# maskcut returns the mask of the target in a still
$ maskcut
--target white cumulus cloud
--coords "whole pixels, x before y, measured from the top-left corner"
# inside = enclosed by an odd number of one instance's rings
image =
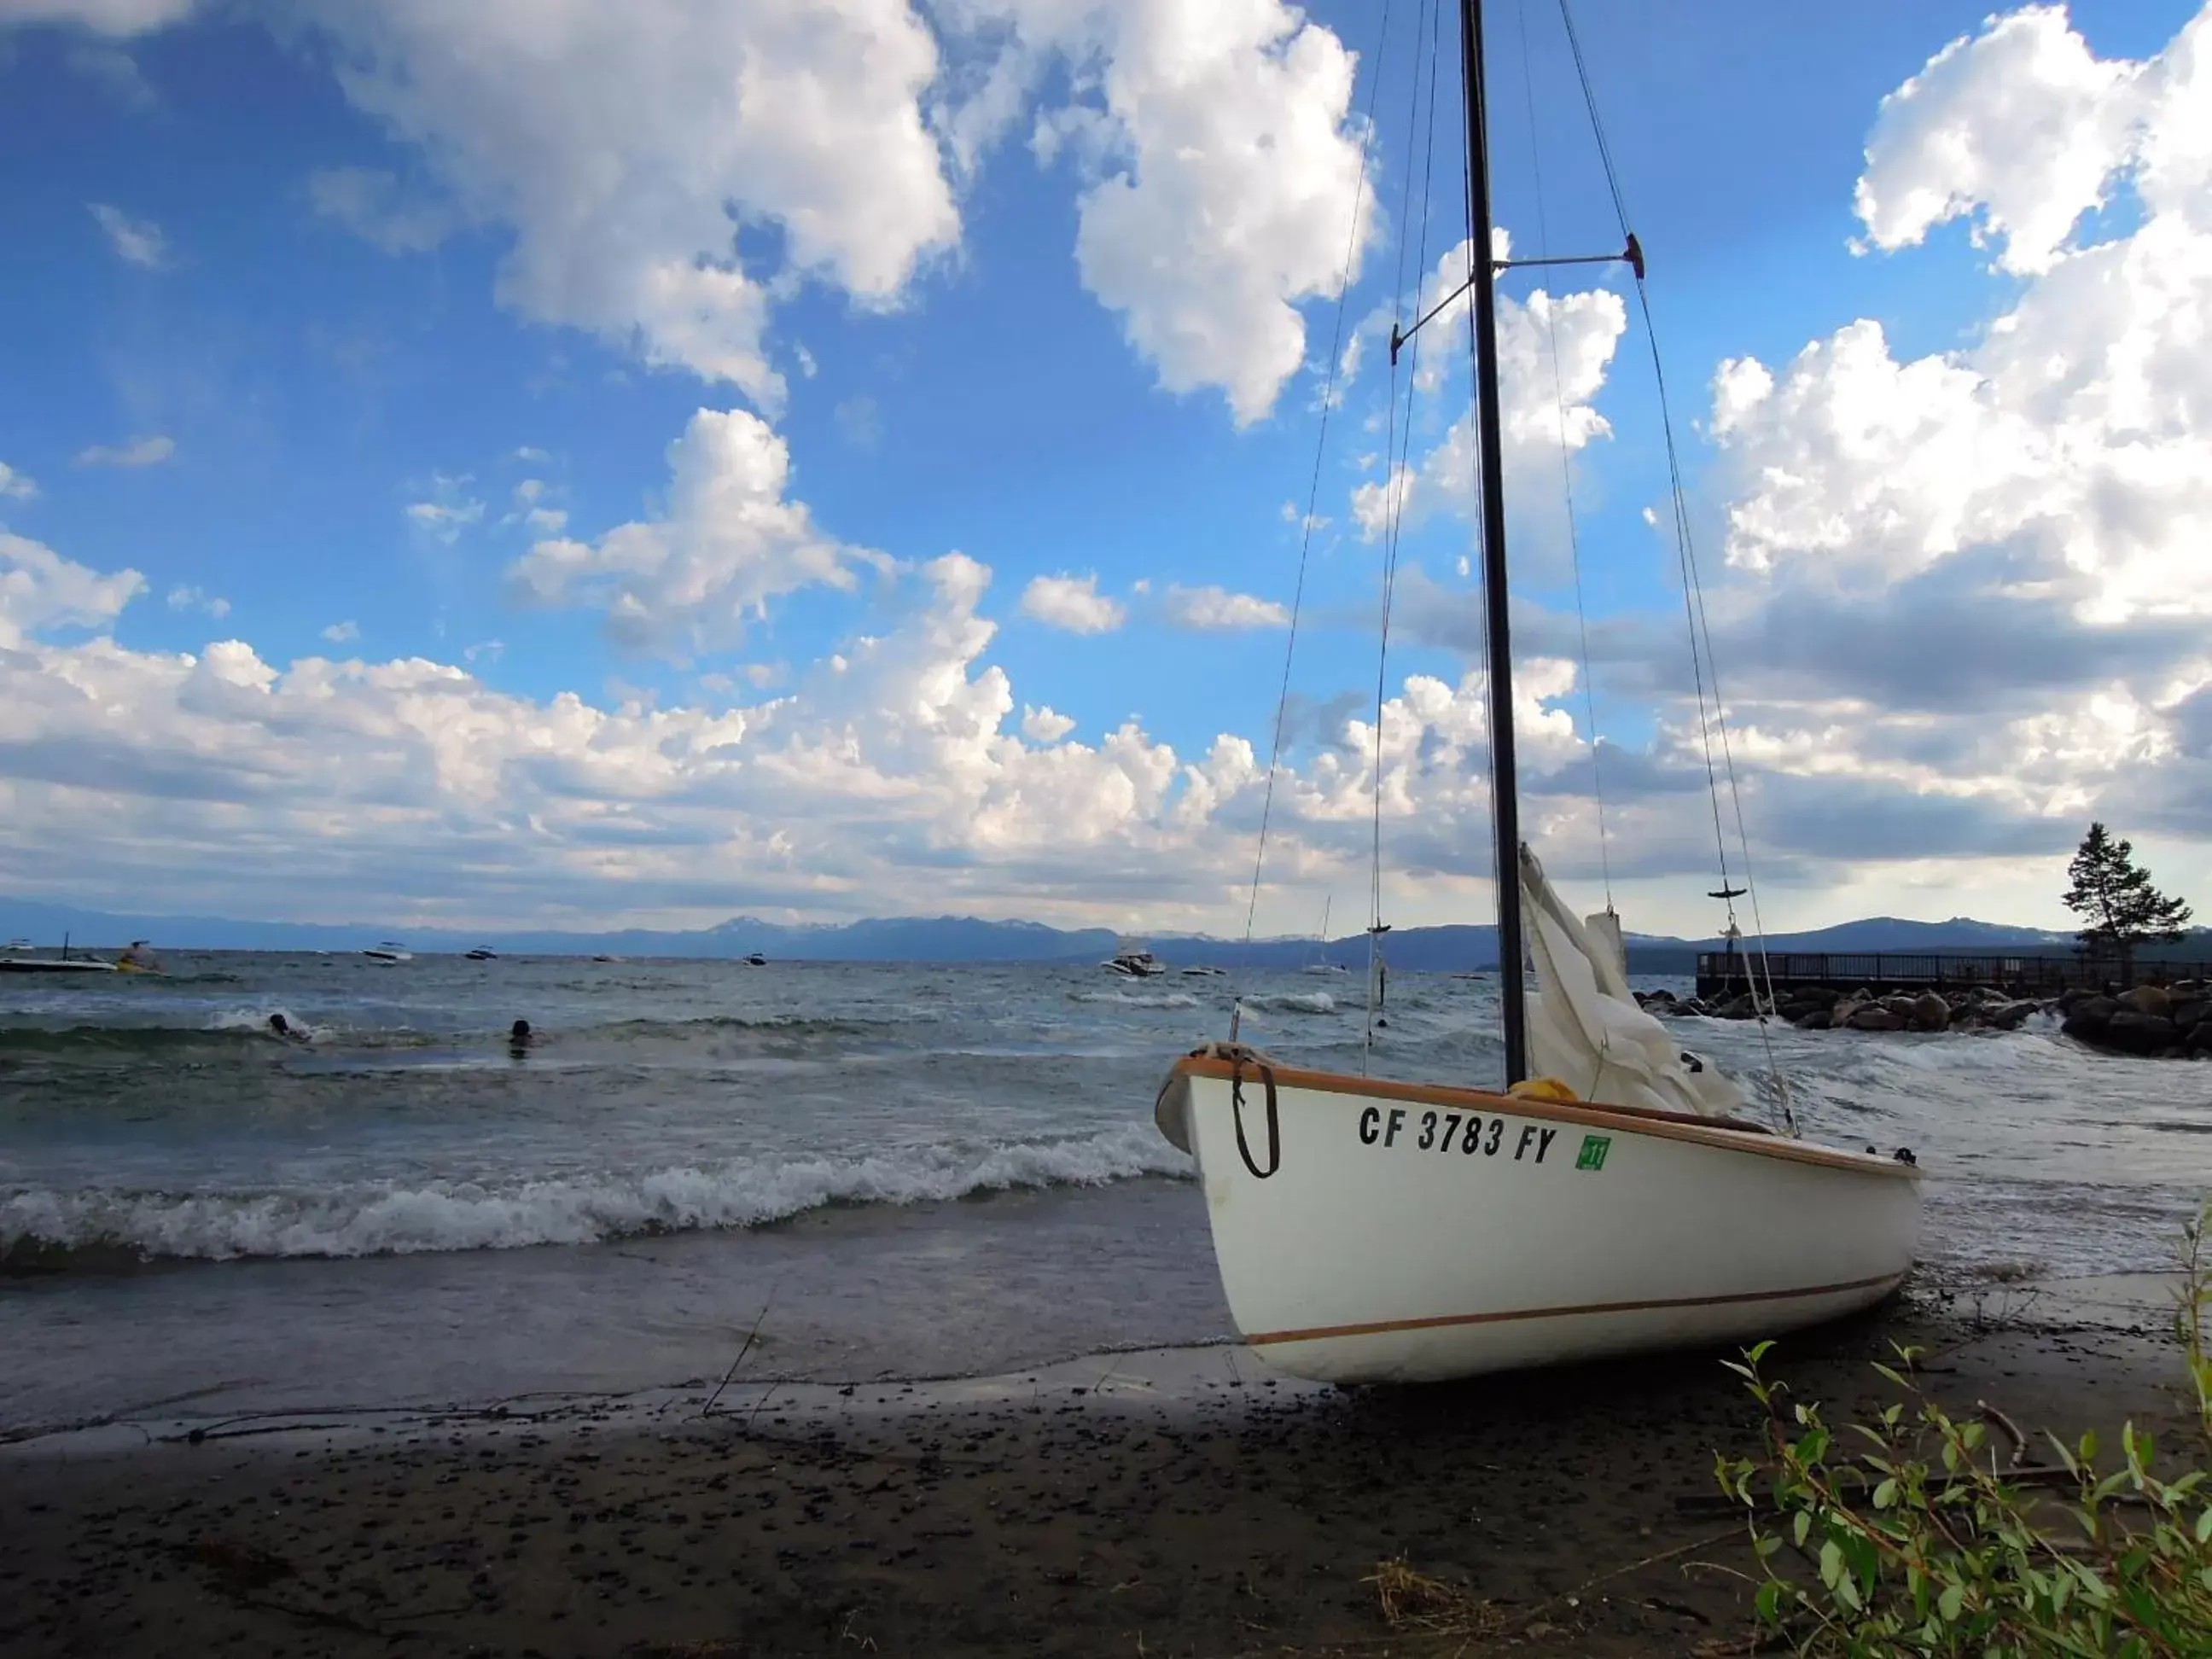
[[[64,558],[40,543],[0,531],[0,649],[18,647],[36,630],[64,625],[102,629],[112,623],[131,599],[145,589],[144,579],[130,568],[105,576]]]
[[[357,641],[360,637],[360,629],[355,621],[348,619],[327,626],[321,630],[321,637],[331,643],[345,644]],[[471,651],[472,655],[476,647],[471,647]]]
[[[888,586],[887,627],[851,639],[778,693],[733,706],[599,706],[570,693],[539,701],[492,690],[463,667],[423,659],[272,662],[238,639],[193,653],[140,653],[105,636],[65,643],[44,630],[110,623],[142,584],[133,572],[105,577],[30,543],[3,541],[0,552],[0,880],[42,871],[41,890],[92,898],[156,866],[180,908],[268,908],[264,871],[273,858],[289,872],[282,902],[302,914],[360,907],[513,918],[710,915],[761,902],[847,916],[959,905],[1086,922],[1139,911],[1153,920],[1216,916],[1249,872],[1249,834],[1264,777],[1249,739],[1229,733],[1185,756],[1129,720],[1086,744],[1056,710],[1018,703],[1005,671],[988,659],[996,626],[979,613],[992,573],[957,553],[908,568]],[[1423,857],[1446,859],[1436,880],[1475,882],[1482,686],[1413,676],[1389,706],[1383,763],[1388,811],[1420,802]],[[1336,721],[1279,782],[1276,819],[1285,877],[1323,859],[1359,856],[1369,832],[1371,727]],[[1532,695],[1527,708],[1531,754],[1573,753],[1572,733]],[[1565,680],[1530,670],[1540,694]]]
[[[1048,161],[1070,149],[1089,179],[1080,201],[1076,257],[1085,287],[1122,319],[1129,339],[1174,392],[1220,387],[1240,425],[1264,416],[1304,359],[1306,336],[1298,301],[1335,293],[1350,251],[1352,276],[1377,227],[1360,145],[1348,121],[1356,59],[1332,31],[1279,0],[1214,0],[1202,7],[1175,0],[953,0],[940,9],[958,26],[1011,31],[988,78],[948,118],[957,147],[972,154],[1012,122],[1049,60],[1071,64],[1077,100],[1040,118],[1038,154]]]
[[[125,37],[159,28],[185,19],[194,9],[198,0],[0,0],[0,28],[25,24],[74,24],[108,36]]]
[[[1044,624],[1078,634],[1096,635],[1117,629],[1127,618],[1127,608],[1122,603],[1097,592],[1097,579],[1095,573],[1079,577],[1066,574],[1035,577],[1025,587],[1019,604],[1023,613]]]
[[[34,481],[27,475],[15,470],[3,462],[0,462],[0,499],[34,500],[39,492]]]
[[[1873,246],[1891,251],[1921,241],[1929,229],[1955,217],[1973,219],[1978,238],[2001,240],[2000,265],[2021,275],[2046,272],[2058,261],[2082,215],[2103,204],[2107,183],[2133,149],[2148,105],[2169,96],[2168,68],[2192,78],[2185,57],[2147,75],[2141,64],[2098,59],[2069,23],[2065,6],[2040,4],[1993,20],[1979,36],[1957,40],[1882,102],[1857,188],[1856,208]]]
[[[1216,584],[1192,588],[1171,584],[1162,597],[1161,610],[1166,619],[1176,625],[1206,631],[1232,631],[1287,627],[1291,619],[1287,605],[1247,593],[1231,592]]]
[[[226,598],[210,595],[197,586],[177,585],[172,587],[167,597],[168,607],[177,611],[197,611],[217,620],[228,617],[233,606]]]
[[[1021,731],[1032,741],[1044,745],[1057,743],[1070,734],[1078,724],[1073,719],[1060,713],[1048,705],[1034,707],[1024,705]]]
[[[919,102],[939,69],[934,40],[905,0],[733,0],[711,6],[653,0],[611,8],[592,0],[395,0],[369,8],[329,1],[309,9],[341,43],[341,78],[351,99],[413,145],[465,211],[512,228],[515,241],[499,276],[499,297],[527,317],[589,329],[640,349],[647,361],[732,383],[763,409],[779,405],[784,390],[763,345],[774,281],[817,278],[872,306],[895,303],[924,258],[957,242],[958,216]],[[779,232],[788,264],[779,272],[761,270],[767,228]]]
[[[701,409],[667,452],[672,476],[665,512],[659,518],[623,524],[591,544],[567,538],[540,541],[510,568],[510,580],[526,599],[547,605],[581,605],[605,611],[607,635],[627,648],[678,654],[736,645],[770,599],[809,586],[853,586],[856,564],[884,564],[881,556],[847,546],[820,530],[805,504],[787,498],[791,461],[787,441],[750,412]]]

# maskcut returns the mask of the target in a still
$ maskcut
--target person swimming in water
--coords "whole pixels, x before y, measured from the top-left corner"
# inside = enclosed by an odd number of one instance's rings
[[[293,1026],[283,1012],[276,1012],[269,1017],[268,1026],[272,1035],[280,1040],[289,1042],[304,1043],[308,1040],[306,1033]]]
[[[522,1058],[536,1040],[527,1019],[518,1019],[514,1022],[509,1033],[509,1049],[511,1056],[517,1059]]]

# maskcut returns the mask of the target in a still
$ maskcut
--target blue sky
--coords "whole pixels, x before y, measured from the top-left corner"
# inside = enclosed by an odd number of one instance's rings
[[[1262,926],[1364,894],[1380,543],[1363,536],[1356,491],[1380,481],[1389,380],[1372,330],[1410,295],[1427,118],[1409,132],[1425,7],[1363,7],[1016,0],[550,6],[0,0],[0,646],[19,681],[0,726],[0,882],[16,892],[137,908],[480,923],[968,911],[1142,927],[1240,923],[1347,229],[1370,216],[1344,317],[1367,345],[1332,417],[1292,681],[1297,700]],[[1586,0],[1576,15],[1651,278],[1770,924],[1879,912],[2056,922],[2057,870],[2092,812],[2133,833],[2174,885],[2203,880],[2212,677],[2196,635],[2212,408],[2203,380],[2130,390],[2120,371],[2198,336],[2212,183],[2192,123],[2208,25],[2189,3],[2090,3],[2000,15],[1975,5],[1653,8]],[[1565,350],[1590,354],[1572,450],[1614,867],[1635,927],[1702,932],[1711,850],[1671,549],[1642,519],[1666,487],[1644,336],[1588,270],[1507,290],[1559,289]],[[1467,410],[1463,368],[1418,394],[1383,772],[1388,908],[1473,920],[1488,912],[1480,701],[1448,440]],[[1557,408],[1545,356],[1516,389],[1534,434],[1508,463],[1522,540],[1533,819],[1552,866],[1594,902],[1601,862],[1560,535]],[[1490,7],[1497,218],[1524,253],[1544,229],[1556,252],[1618,240],[1553,6]],[[1446,9],[1426,267],[1462,244],[1455,43]],[[1723,414],[1722,364],[1741,359],[1781,386]],[[2069,284],[2097,282],[2098,326],[2064,322]],[[1933,674],[1921,633],[1974,672]],[[1949,47],[1918,95],[1883,102]]]

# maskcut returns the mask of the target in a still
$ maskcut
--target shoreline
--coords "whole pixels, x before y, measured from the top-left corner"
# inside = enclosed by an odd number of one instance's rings
[[[714,1382],[631,1396],[543,1397],[467,1412],[237,1418],[196,1443],[112,1426],[0,1449],[0,1643],[11,1655],[386,1652],[565,1656],[1168,1654],[1452,1652],[1383,1621],[1372,1581],[1379,1562],[1397,1559],[1484,1603],[1498,1645],[1601,1656],[1677,1652],[1748,1629],[1741,1584],[1698,1560],[1748,1569],[1739,1522],[1713,1506],[1712,1454],[1749,1445],[1754,1408],[1713,1354],[1641,1358],[1435,1388],[1340,1391],[1279,1377],[1238,1346],[1134,1351],[956,1381],[788,1384],[733,1377],[703,1416]],[[2179,1426],[2179,1354],[2159,1332],[2166,1276],[1956,1289],[1785,1340],[1770,1367],[1838,1421],[1889,1396],[1868,1364],[1899,1340],[1929,1346],[1929,1394],[1966,1411],[1986,1398],[2027,1431]]]

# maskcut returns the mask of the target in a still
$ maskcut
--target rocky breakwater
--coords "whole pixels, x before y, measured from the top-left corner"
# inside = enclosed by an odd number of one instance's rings
[[[2094,1048],[2132,1054],[2163,1058],[2181,1058],[2212,1054],[2212,985],[2191,980],[2166,987],[2143,985],[2112,996],[2081,989],[2066,992],[2053,1006],[2062,1019],[2062,1032]]]
[[[1844,993],[1826,987],[1788,987],[1771,1002],[1747,992],[1728,1000],[1678,999],[1667,990],[1638,994],[1640,1005],[1656,1015],[1694,1015],[1726,1018],[1751,1018],[1765,1012],[1799,1029],[1938,1032],[1960,1030],[2016,1029],[2043,1005],[2031,999],[2017,999],[1990,988],[1879,994],[1867,987]]]

